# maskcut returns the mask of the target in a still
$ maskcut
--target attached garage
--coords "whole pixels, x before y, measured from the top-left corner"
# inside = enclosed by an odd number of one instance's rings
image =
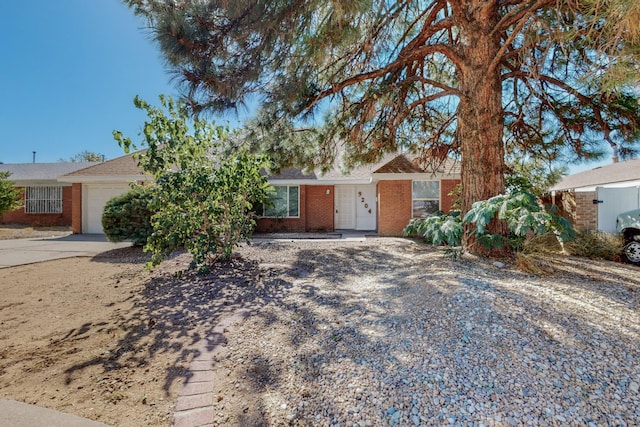
[[[93,183],[83,185],[83,196],[82,194],[83,205],[82,234],[103,234],[102,223],[102,214],[107,201],[114,197],[129,191],[129,183]]]
[[[139,167],[134,157],[130,154],[73,172],[59,177],[58,181],[72,183],[72,229],[74,234],[103,234],[102,223],[102,214],[107,201],[116,196],[127,192],[132,182],[151,182],[151,177],[145,175]]]

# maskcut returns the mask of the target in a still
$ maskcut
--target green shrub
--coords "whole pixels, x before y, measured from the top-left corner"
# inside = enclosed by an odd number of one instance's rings
[[[526,239],[552,232],[563,241],[571,240],[575,234],[571,224],[568,220],[558,215],[552,210],[546,210],[538,201],[534,195],[526,191],[518,191],[505,195],[499,195],[486,200],[474,203],[463,219],[463,224],[473,224],[475,237],[487,248],[499,247],[508,244],[516,250],[521,250]],[[506,238],[502,236],[489,233],[487,226],[494,217],[506,221],[510,234]]]
[[[424,238],[427,243],[439,245],[459,246],[463,235],[463,228],[465,224],[472,224],[477,240],[488,248],[499,247],[507,244],[517,250],[522,250],[526,239],[552,232],[556,240],[565,241],[570,240],[574,233],[571,224],[565,219],[542,207],[534,195],[525,191],[518,191],[505,195],[499,195],[487,200],[474,203],[468,213],[461,219],[459,212],[455,211],[448,215],[438,214],[425,218],[413,219],[403,231],[406,236]],[[489,233],[487,226],[494,217],[506,221],[510,234],[506,237]]]
[[[5,213],[21,207],[22,201],[21,191],[14,187],[15,183],[8,179],[11,174],[10,172],[1,171],[0,174],[0,218]]]
[[[134,186],[128,192],[110,199],[106,204],[103,212],[102,221],[103,230],[108,239],[113,242],[127,241],[131,241],[136,245],[145,245],[153,230],[150,221],[152,214],[150,207],[153,198],[151,186]]]
[[[454,212],[447,215],[440,213],[424,218],[413,219],[403,231],[405,236],[423,238],[427,243],[438,246],[442,245],[459,246],[462,238],[463,228],[459,212]]]

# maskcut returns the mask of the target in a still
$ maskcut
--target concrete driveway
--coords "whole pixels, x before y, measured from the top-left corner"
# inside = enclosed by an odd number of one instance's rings
[[[101,235],[69,235],[69,236],[49,238],[37,238],[6,240],[0,240],[0,268],[8,267],[45,261],[66,258],[82,256],[93,256],[99,253],[118,248],[126,247],[132,244],[128,242],[114,243],[108,242],[105,236]]]

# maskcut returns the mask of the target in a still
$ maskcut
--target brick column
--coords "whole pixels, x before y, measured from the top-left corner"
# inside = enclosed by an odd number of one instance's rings
[[[402,230],[408,224],[412,214],[412,180],[387,180],[379,181],[377,186],[378,202],[378,234],[381,236],[397,237],[402,236]]]
[[[71,219],[72,229],[73,234],[82,234],[82,183],[72,183],[72,215]]]

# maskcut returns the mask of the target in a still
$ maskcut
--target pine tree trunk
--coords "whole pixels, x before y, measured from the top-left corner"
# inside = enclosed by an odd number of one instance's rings
[[[488,66],[499,53],[501,45],[499,34],[490,35],[497,22],[498,14],[494,6],[486,5],[493,3],[480,0],[468,0],[462,2],[468,20],[461,30],[464,45],[462,49],[464,63],[461,70],[460,81],[461,96],[458,113],[458,129],[462,160],[462,212],[466,213],[474,202],[486,199],[505,192],[504,174],[505,168],[503,138],[503,127],[502,88],[499,65],[490,70]],[[464,250],[475,255],[495,255],[504,253],[506,248],[488,250],[476,241],[467,226],[463,240]],[[490,225],[490,232],[507,235],[506,223],[495,220]]]

